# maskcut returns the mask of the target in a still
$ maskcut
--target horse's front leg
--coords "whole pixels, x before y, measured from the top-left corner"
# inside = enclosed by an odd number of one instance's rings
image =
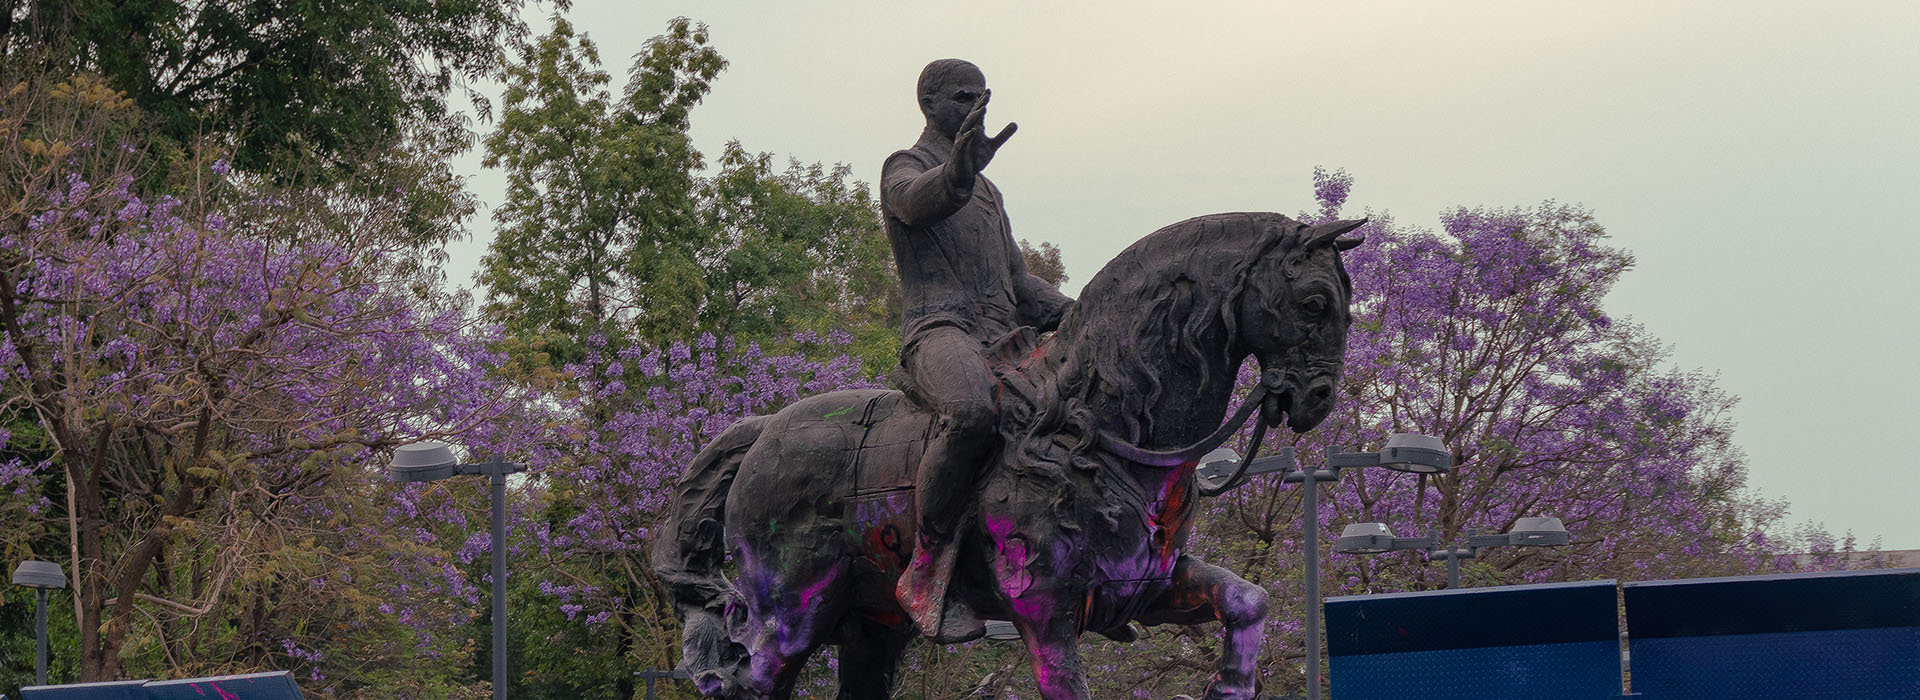
[[[1079,616],[1085,593],[1076,587],[1061,587],[1042,590],[1031,589],[1012,601],[1014,622],[1027,646],[1030,662],[1041,697],[1045,700],[1088,700],[1089,694],[1081,667],[1078,643],[1080,625]]]
[[[1087,601],[1085,586],[1062,574],[1070,565],[1065,554],[1068,545],[1056,537],[1008,534],[1012,529],[989,516],[988,528],[997,543],[990,560],[1000,599],[1026,643],[1037,686],[1043,700],[1087,700],[1089,694],[1081,668],[1078,644],[1082,611]]]
[[[1256,698],[1258,689],[1256,664],[1262,639],[1262,624],[1267,614],[1267,593],[1260,587],[1250,583],[1226,569],[1183,555],[1177,563],[1173,575],[1173,587],[1137,618],[1144,625],[1171,624],[1189,625],[1218,620],[1224,624],[1224,638],[1218,673],[1206,690],[1205,700],[1236,700]]]

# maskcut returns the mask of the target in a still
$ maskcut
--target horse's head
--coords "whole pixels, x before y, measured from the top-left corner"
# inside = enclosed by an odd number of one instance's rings
[[[1265,376],[1278,372],[1284,383],[1275,389],[1279,407],[1287,413],[1287,424],[1294,432],[1305,432],[1317,426],[1331,412],[1344,359],[1346,334],[1352,319],[1349,306],[1352,293],[1351,282],[1342,265],[1339,254],[1360,244],[1360,239],[1339,239],[1340,235],[1365,224],[1365,219],[1306,226],[1281,218],[1285,224],[1243,272],[1237,310],[1237,342],[1258,361]]]

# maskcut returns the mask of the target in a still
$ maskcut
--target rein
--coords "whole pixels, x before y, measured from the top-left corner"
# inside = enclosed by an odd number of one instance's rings
[[[1244,426],[1255,411],[1272,402],[1276,404],[1272,409],[1261,411],[1261,417],[1256,423],[1249,454],[1241,460],[1234,474],[1216,490],[1202,489],[1203,495],[1211,496],[1239,486],[1249,465],[1256,457],[1270,423],[1269,416],[1276,415],[1278,410],[1276,393],[1284,383],[1285,374],[1277,369],[1263,370],[1260,382],[1234,415],[1210,435],[1187,447],[1170,451],[1157,451],[1139,447],[1103,431],[1098,434],[1100,446],[1111,454],[1141,465],[1167,468],[1178,467],[1194,463],[1201,457],[1217,448]]]

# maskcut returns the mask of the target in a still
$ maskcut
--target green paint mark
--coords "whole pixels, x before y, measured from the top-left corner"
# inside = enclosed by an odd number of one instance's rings
[[[842,407],[844,408],[831,413],[825,414],[824,418],[831,418],[848,413],[852,409],[849,407]]]

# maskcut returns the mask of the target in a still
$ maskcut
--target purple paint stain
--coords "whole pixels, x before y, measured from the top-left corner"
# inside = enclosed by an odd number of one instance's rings
[[[837,566],[828,570],[822,578],[801,591],[800,596],[801,601],[800,606],[802,610],[811,607],[814,600],[821,595],[829,584],[836,580],[841,568]]]
[[[838,577],[842,567],[834,566],[826,571],[822,577],[801,590],[799,594],[799,604],[796,609],[778,611],[776,619],[787,620],[804,620],[804,624],[795,629],[790,629],[784,624],[780,626],[779,650],[784,655],[792,655],[802,651],[807,640],[812,640],[817,638],[812,629],[818,621],[816,617],[804,614],[813,604]]]
[[[1002,540],[1011,533],[1014,524],[1011,518],[999,515],[990,515],[985,518],[985,526],[996,538]]]
[[[1000,556],[995,559],[996,575],[1003,590],[1011,597],[1017,598],[1032,586],[1033,578],[1027,567],[1031,560],[1025,537],[1016,536],[1004,540],[1000,550]]]
[[[1044,592],[1035,591],[1028,589],[1027,594],[1011,600],[1012,608],[1016,615],[1023,619],[1034,620],[1042,620],[1048,617],[1048,613],[1054,609],[1052,596]]]
[[[1073,675],[1067,664],[1059,657],[1064,650],[1056,646],[1044,644],[1029,644],[1031,664],[1038,685],[1045,696],[1054,697],[1070,693]],[[1028,634],[1028,630],[1023,630],[1023,634]]]

